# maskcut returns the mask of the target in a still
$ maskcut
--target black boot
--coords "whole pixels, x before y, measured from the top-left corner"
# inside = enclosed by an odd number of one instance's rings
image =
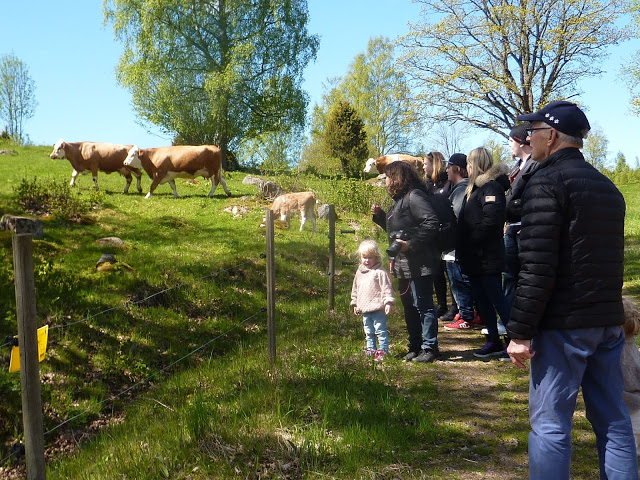
[[[459,311],[457,305],[453,304],[451,308],[439,317],[440,321],[449,323],[452,322]]]

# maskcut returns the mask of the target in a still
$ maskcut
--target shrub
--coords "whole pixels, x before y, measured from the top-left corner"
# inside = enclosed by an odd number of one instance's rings
[[[14,190],[14,196],[17,203],[26,211],[35,215],[50,215],[60,219],[64,219],[76,222],[83,221],[86,213],[99,204],[103,194],[90,189],[88,195],[80,190],[73,191],[66,183],[57,183],[52,180],[40,182],[35,178],[31,182],[24,178]]]

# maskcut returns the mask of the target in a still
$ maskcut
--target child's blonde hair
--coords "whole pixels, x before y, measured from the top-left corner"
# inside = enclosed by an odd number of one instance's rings
[[[375,240],[368,239],[361,242],[357,251],[357,255],[359,260],[363,255],[370,257],[376,257],[377,261],[381,262],[382,256],[377,243]]]
[[[640,329],[640,313],[637,307],[632,301],[625,297],[623,297],[622,302],[623,302],[624,314],[625,321],[622,327],[625,337],[633,336],[637,335]]]

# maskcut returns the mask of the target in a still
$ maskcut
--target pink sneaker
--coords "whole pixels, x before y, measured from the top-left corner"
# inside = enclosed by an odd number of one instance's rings
[[[385,356],[386,356],[386,352],[383,350],[378,350],[376,351],[375,352],[374,361],[379,362],[383,361]]]

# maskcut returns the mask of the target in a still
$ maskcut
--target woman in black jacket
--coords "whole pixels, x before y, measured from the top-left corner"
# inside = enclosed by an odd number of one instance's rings
[[[387,214],[377,205],[372,205],[373,220],[387,232],[390,246],[387,252],[390,258],[391,271],[399,282],[398,287],[401,297],[409,339],[409,352],[404,356],[404,361],[433,362],[439,355],[437,332],[438,326],[434,311],[432,275],[434,265],[440,260],[440,253],[435,243],[439,227],[438,218],[429,201],[426,187],[414,167],[405,162],[398,161],[388,164],[385,168],[387,190],[394,201]]]
[[[446,170],[447,164],[442,153],[435,151],[428,153],[424,159],[423,168],[425,175],[425,180],[428,191],[437,194],[441,194],[449,197],[453,187],[452,183],[448,180],[448,176]],[[433,281],[437,304],[436,309],[436,317],[448,322],[453,320],[458,311],[453,294],[451,294],[452,302],[451,309],[448,310],[447,301],[447,279],[445,274],[446,268],[445,260],[441,260],[435,267],[433,274]]]
[[[488,330],[488,341],[482,349],[473,354],[479,358],[488,358],[494,356],[503,356],[505,348],[498,332],[496,309],[505,327],[509,320],[509,313],[502,288],[502,272],[504,268],[505,252],[503,237],[506,204],[505,193],[510,184],[507,174],[509,169],[506,164],[493,164],[493,157],[486,148],[476,148],[467,156],[467,169],[470,177],[458,222],[458,241],[456,247],[456,259],[460,264],[462,271],[469,277],[475,305]]]

